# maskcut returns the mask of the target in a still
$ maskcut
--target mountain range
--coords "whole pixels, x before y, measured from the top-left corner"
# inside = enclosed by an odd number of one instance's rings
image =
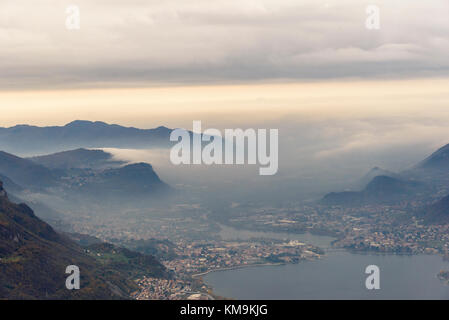
[[[429,224],[445,224],[449,223],[449,196],[446,196],[441,199],[430,205],[420,210],[418,216],[424,219],[425,222]]]
[[[28,159],[36,163],[51,169],[59,169],[64,170],[76,168],[87,169],[103,169],[120,166],[126,163],[122,161],[114,160],[111,154],[101,150],[90,150],[82,148],[80,148],[73,150],[65,151],[47,155],[31,157]]]
[[[28,189],[43,192],[57,188],[65,192],[92,194],[93,190],[96,196],[107,195],[116,196],[120,193],[123,196],[135,195],[140,196],[149,196],[171,190],[158,176],[151,165],[146,163],[136,163],[128,164],[118,161],[113,161],[111,155],[101,150],[78,149],[69,151],[25,159],[5,152],[0,151],[0,174],[14,190]]]
[[[424,189],[424,185],[420,182],[403,180],[397,178],[381,175],[373,178],[366,186],[363,190],[359,191],[333,192],[325,195],[321,202],[328,205],[336,205],[351,206],[371,204],[389,204],[404,200]]]
[[[375,177],[380,176],[386,176],[400,179],[401,178],[399,174],[393,172],[379,167],[375,167],[370,170],[357,182],[357,186],[364,187],[374,179]]]
[[[78,193],[82,196],[93,201],[96,199],[103,203],[112,203],[128,201],[136,201],[140,199],[150,199],[168,194],[172,189],[160,179],[153,169],[152,165],[145,163],[135,163],[116,168],[107,169],[97,172],[89,170],[68,179],[68,183],[64,186],[70,189],[71,194]]]
[[[436,151],[416,166],[416,169],[433,170],[442,170],[446,171],[449,170],[449,144],[447,144]]]
[[[0,299],[128,299],[131,293],[137,289],[132,279],[144,274],[156,277],[171,277],[166,269],[153,257],[108,244],[98,244],[83,248],[70,239],[58,233],[50,226],[35,216],[34,212],[25,204],[16,204],[11,202],[0,181]],[[66,277],[65,270],[68,265],[75,265],[79,267],[81,278],[81,288],[77,290],[68,290],[65,286]]]
[[[19,186],[26,186],[31,189],[36,187],[43,188],[53,186],[61,176],[61,172],[52,170],[48,168],[33,162],[33,161],[26,159],[1,151],[0,152],[0,174],[7,177]]]
[[[170,147],[170,142],[169,137],[172,130],[163,126],[152,129],[140,129],[132,127],[127,127],[98,121],[94,122],[81,120],[77,120],[62,126],[56,126],[42,127],[26,125],[17,125],[13,127],[5,128],[0,127],[0,150],[4,150],[10,153],[22,155],[31,155],[51,153],[80,148],[162,148]]]
[[[406,200],[426,199],[427,201],[435,198],[437,194],[444,193],[449,194],[449,144],[437,150],[428,157],[413,167],[397,173],[391,172],[377,167],[372,169],[369,173],[364,176],[361,180],[367,182],[365,187],[360,191],[331,192],[327,194],[321,199],[321,203],[328,205],[351,206],[357,206],[371,204],[394,204]],[[449,199],[443,198],[436,202],[432,205],[426,206],[419,211],[418,215],[425,218],[425,222],[436,223],[448,221],[449,209]]]

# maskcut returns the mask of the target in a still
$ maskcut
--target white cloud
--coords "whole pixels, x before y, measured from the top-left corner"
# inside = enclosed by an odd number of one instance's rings
[[[381,30],[372,32],[365,28],[365,8],[368,2],[355,0],[334,0],[323,3],[310,0],[233,0],[145,1],[141,0],[121,1],[101,1],[77,0],[72,1],[38,0],[32,2],[24,0],[3,0],[0,4],[0,69],[3,76],[0,82],[0,88],[44,85],[88,85],[93,83],[120,84],[128,82],[146,84],[172,82],[190,83],[195,82],[260,80],[279,78],[328,78],[352,76],[375,77],[387,75],[392,76],[448,75],[449,67],[449,39],[449,3],[445,0],[418,1],[382,0],[375,1],[381,10]],[[80,7],[81,13],[81,30],[69,32],[65,27],[65,8],[72,3]]]

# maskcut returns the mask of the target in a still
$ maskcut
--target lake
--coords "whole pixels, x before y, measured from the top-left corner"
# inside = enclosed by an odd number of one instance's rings
[[[252,238],[263,238],[267,239],[288,240],[297,240],[301,242],[313,244],[320,247],[324,248],[329,247],[331,242],[334,238],[326,236],[319,236],[308,233],[301,234],[287,233],[264,232],[256,231],[242,230],[231,227],[220,225],[221,230],[219,233],[220,237],[224,240],[248,240]]]
[[[233,270],[213,272],[204,277],[205,282],[213,287],[217,295],[238,299],[370,299],[449,299],[449,286],[443,284],[436,276],[441,269],[449,270],[449,262],[443,261],[442,257],[431,255],[420,255],[414,256],[394,255],[358,254],[342,251],[329,252],[319,260],[303,262],[293,265],[251,267]],[[242,239],[254,237],[261,237],[283,239],[294,239],[325,247],[329,244],[332,238],[307,234],[301,235],[243,231],[226,227],[222,231],[222,237],[229,239]],[[367,276],[364,272],[367,265],[377,265],[380,269],[380,290],[367,290],[365,286],[365,280]]]

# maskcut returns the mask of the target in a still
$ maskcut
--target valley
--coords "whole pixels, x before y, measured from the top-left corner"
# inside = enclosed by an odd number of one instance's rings
[[[151,299],[212,299],[216,297],[211,286],[203,281],[204,276],[214,271],[273,265],[288,265],[327,259],[329,255],[340,250],[356,253],[411,255],[431,254],[449,258],[449,207],[447,199],[449,180],[445,180],[446,167],[442,163],[449,148],[442,148],[414,168],[397,173],[376,168],[363,177],[366,185],[359,191],[332,192],[319,199],[306,201],[293,199],[271,206],[253,201],[228,203],[194,195],[178,187],[170,186],[161,180],[151,164],[142,162],[132,163],[117,159],[103,150],[82,148],[45,155],[23,158],[4,152],[0,153],[0,173],[6,187],[11,190],[11,201],[28,203],[38,216],[48,221],[52,226],[81,246],[82,258],[97,264],[104,274],[118,274],[137,284],[118,298]],[[255,235],[247,238],[226,237],[223,231],[229,228]],[[19,256],[6,256],[1,259],[3,264],[24,263]],[[332,240],[326,243],[304,236],[308,234]]]

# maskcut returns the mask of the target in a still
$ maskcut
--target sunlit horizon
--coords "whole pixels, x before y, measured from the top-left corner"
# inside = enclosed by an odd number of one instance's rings
[[[23,124],[42,126],[64,125],[74,120],[102,121],[141,128],[149,128],[164,125],[170,127],[185,127],[191,125],[192,120],[199,118],[217,127],[269,122],[294,114],[313,119],[333,117],[349,119],[353,117],[388,114],[392,117],[409,112],[414,116],[425,110],[427,117],[440,116],[447,113],[449,78],[428,78],[426,79],[394,80],[352,80],[344,81],[244,84],[237,85],[183,86],[148,88],[109,88],[62,90],[36,90],[6,91],[0,92],[0,103],[3,107],[0,126],[5,127]]]

